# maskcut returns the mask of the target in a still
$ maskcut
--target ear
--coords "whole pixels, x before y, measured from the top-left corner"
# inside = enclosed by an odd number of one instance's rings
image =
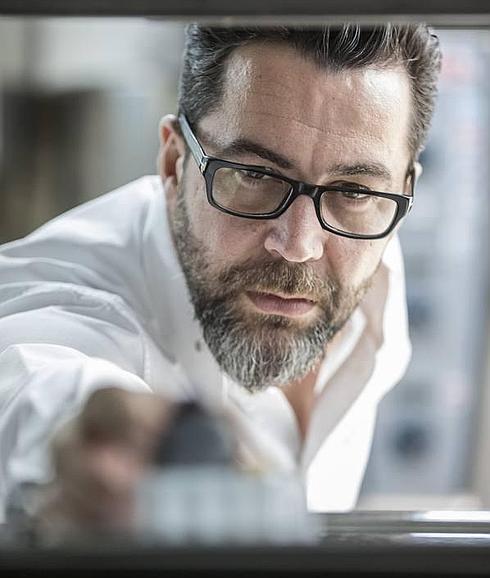
[[[410,171],[409,176],[411,178],[407,178],[405,185],[406,189],[406,194],[410,194],[410,191],[415,189],[415,187],[423,171],[422,165],[417,160],[413,164],[412,170]]]
[[[160,147],[157,162],[157,168],[163,183],[167,195],[175,194],[178,186],[182,178],[185,153],[185,146],[178,125],[178,121],[175,115],[166,115],[161,119],[159,127]]]

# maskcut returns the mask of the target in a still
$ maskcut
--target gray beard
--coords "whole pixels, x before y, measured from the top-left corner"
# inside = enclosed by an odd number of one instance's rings
[[[359,288],[345,289],[331,279],[322,280],[307,263],[292,263],[281,260],[246,261],[215,273],[210,269],[211,260],[193,234],[184,196],[181,189],[174,212],[170,219],[175,246],[187,283],[196,318],[201,326],[205,342],[222,370],[234,380],[251,392],[261,391],[270,386],[282,386],[302,378],[312,370],[324,356],[327,344],[345,323],[369,287],[370,279]],[[320,309],[320,314],[308,324],[280,315],[270,315],[246,311],[238,305],[243,292],[251,290],[296,295],[311,295]]]

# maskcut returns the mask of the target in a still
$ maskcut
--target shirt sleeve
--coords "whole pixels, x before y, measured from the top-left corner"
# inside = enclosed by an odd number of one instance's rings
[[[103,292],[62,284],[45,283],[38,285],[5,285],[0,289],[0,521],[4,514],[5,503],[10,493],[23,483],[43,483],[49,481],[51,474],[49,455],[49,445],[54,431],[78,412],[87,398],[93,391],[105,387],[118,387],[138,391],[150,390],[146,377],[149,371],[144,331],[120,298]]]

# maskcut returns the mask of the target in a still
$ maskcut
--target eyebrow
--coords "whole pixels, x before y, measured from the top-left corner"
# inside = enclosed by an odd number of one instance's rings
[[[218,149],[217,154],[221,156],[233,158],[234,156],[246,154],[253,154],[263,159],[271,162],[283,169],[293,169],[294,165],[288,158],[266,147],[246,138],[240,138],[233,141],[227,145]],[[327,172],[332,175],[337,176],[357,176],[364,175],[383,179],[387,184],[391,184],[392,180],[392,175],[386,166],[380,163],[371,162],[353,164],[343,163],[336,164],[328,168]]]
[[[367,162],[365,163],[357,163],[353,164],[341,163],[335,165],[329,169],[329,173],[336,175],[355,176],[364,175],[373,177],[382,178],[387,184],[391,184],[392,180],[392,174],[386,166],[380,163],[372,162]]]
[[[264,146],[245,138],[239,138],[219,150],[219,154],[228,157],[228,156],[232,157],[236,155],[253,154],[271,162],[283,169],[291,169],[295,167],[292,162],[282,155]]]

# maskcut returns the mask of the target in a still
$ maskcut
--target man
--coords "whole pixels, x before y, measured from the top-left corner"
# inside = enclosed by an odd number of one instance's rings
[[[197,398],[210,407],[223,407],[233,415],[247,455],[261,466],[299,472],[304,479],[311,510],[347,510],[355,505],[370,447],[378,401],[403,375],[409,357],[402,264],[395,232],[411,206],[419,156],[433,112],[440,58],[437,41],[424,26],[385,26],[368,30],[349,25],[321,30],[188,28],[178,116],[166,116],[161,123],[160,178],[144,178],[60,217],[24,239],[4,246],[0,255],[0,445],[2,501],[25,482],[43,483],[52,477],[48,457],[49,440],[55,436],[57,504],[79,518],[124,518],[124,502],[145,466],[152,445],[168,420],[171,404],[148,392],[161,392],[167,400]]]

